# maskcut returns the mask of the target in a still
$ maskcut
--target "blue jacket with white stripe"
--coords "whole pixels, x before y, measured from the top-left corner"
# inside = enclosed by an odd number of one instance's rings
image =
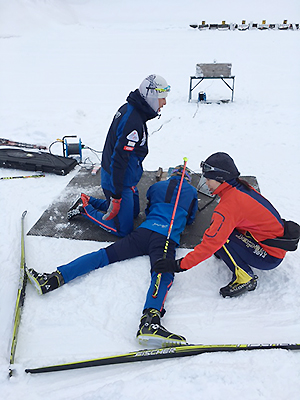
[[[142,175],[143,171],[142,162],[148,153],[148,134],[146,121],[154,118],[158,115],[141,96],[138,89],[133,92],[131,92],[127,98],[127,103],[120,107],[114,117],[108,132],[102,155],[101,183],[103,188],[111,191],[117,198],[121,196],[122,191],[124,187],[129,187],[136,186]]]

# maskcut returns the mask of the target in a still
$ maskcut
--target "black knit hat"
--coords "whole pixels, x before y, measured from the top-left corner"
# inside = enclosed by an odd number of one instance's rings
[[[237,178],[240,174],[232,158],[226,153],[221,152],[217,152],[208,157],[204,162],[202,161],[200,165],[202,169],[204,177],[209,179],[213,179],[220,182],[226,181]]]

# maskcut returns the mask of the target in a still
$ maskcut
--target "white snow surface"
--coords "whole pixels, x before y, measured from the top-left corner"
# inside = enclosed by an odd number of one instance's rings
[[[252,21],[257,22],[280,23],[286,18],[292,23],[300,23],[299,0],[227,1],[166,0],[146,2],[134,0],[0,0],[0,137],[30,143],[47,145],[66,135],[76,135],[90,148],[101,150],[112,118],[117,109],[148,74],[156,73],[165,77],[172,88],[160,118],[148,122],[150,152],[144,163],[145,170],[166,169],[182,162],[183,157],[188,157],[188,167],[200,172],[199,163],[215,151],[226,151],[233,157],[243,175],[256,175],[263,193],[285,218],[300,222],[299,201],[300,144],[299,133],[300,86],[299,81],[299,31],[198,31],[188,25],[205,20],[209,23]],[[135,337],[149,282],[149,259],[142,257],[115,264],[82,277],[45,296],[39,296],[32,286],[28,285],[17,345],[14,377],[7,379],[14,309],[19,277],[20,253],[20,220],[23,210],[29,211],[25,221],[26,233],[78,172],[78,168],[64,177],[50,174],[38,179],[1,180],[0,281],[0,392],[3,399],[39,400],[43,398],[60,400],[133,399],[247,399],[297,400],[300,392],[300,353],[282,350],[206,354],[187,358],[102,367],[38,375],[25,374],[24,369],[118,354],[140,349]],[[218,292],[230,279],[230,273],[222,262],[212,258],[186,273],[177,275],[166,302],[167,313],[162,321],[169,330],[185,336],[189,343],[219,344],[236,343],[300,343],[300,317],[300,253],[288,253],[280,266],[272,271],[255,271],[259,276],[259,285],[256,291],[235,299],[222,299]],[[232,73],[236,78],[234,103],[206,105],[188,102],[189,76],[194,75],[196,63],[232,62]],[[108,243],[26,236],[26,260],[28,266],[42,272],[50,272],[58,266]],[[229,89],[215,81],[206,81],[202,87],[208,98],[230,97]],[[0,177],[27,175],[28,171],[2,169]],[[84,157],[97,162],[95,155],[84,149]],[[61,144],[55,144],[51,150],[61,156]],[[177,256],[184,256],[189,250],[178,249]]]

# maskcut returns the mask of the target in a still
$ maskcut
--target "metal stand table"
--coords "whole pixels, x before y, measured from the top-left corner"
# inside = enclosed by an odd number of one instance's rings
[[[231,97],[231,102],[233,101],[234,91],[234,86],[235,76],[230,76],[226,77],[222,76],[215,77],[217,76],[206,76],[204,77],[190,76],[190,80],[189,97],[189,102],[191,101],[192,97],[192,92],[203,80],[208,79],[221,79],[225,84],[231,91],[232,92]],[[230,84],[225,80],[232,80],[232,86],[228,85]],[[193,80],[198,80],[198,81],[193,87]]]

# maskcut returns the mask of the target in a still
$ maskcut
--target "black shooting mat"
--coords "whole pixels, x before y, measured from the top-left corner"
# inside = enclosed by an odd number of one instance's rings
[[[95,224],[81,216],[75,217],[69,222],[67,219],[67,213],[69,209],[79,197],[82,192],[97,198],[105,198],[100,185],[100,170],[96,175],[92,175],[90,170],[85,168],[81,168],[74,178],[71,180],[64,190],[53,203],[49,206],[36,223],[29,231],[27,235],[61,238],[65,238],[79,240],[89,240],[101,242],[113,242],[120,239],[112,234],[100,228]],[[196,220],[191,226],[187,226],[181,237],[181,248],[192,248],[201,242],[204,231],[208,228],[214,208],[219,201],[203,193],[207,190],[199,184],[201,175],[193,174],[192,179],[192,183],[198,190],[198,205],[199,209],[205,208],[201,211],[197,213]],[[145,219],[144,211],[146,207],[146,193],[149,187],[160,179],[166,179],[167,173],[164,171],[160,177],[158,171],[144,171],[143,175],[138,185],[140,200],[140,207],[141,213],[135,221],[135,228],[139,226]],[[258,190],[258,184],[256,178],[252,176],[241,177],[248,181],[252,186]]]

